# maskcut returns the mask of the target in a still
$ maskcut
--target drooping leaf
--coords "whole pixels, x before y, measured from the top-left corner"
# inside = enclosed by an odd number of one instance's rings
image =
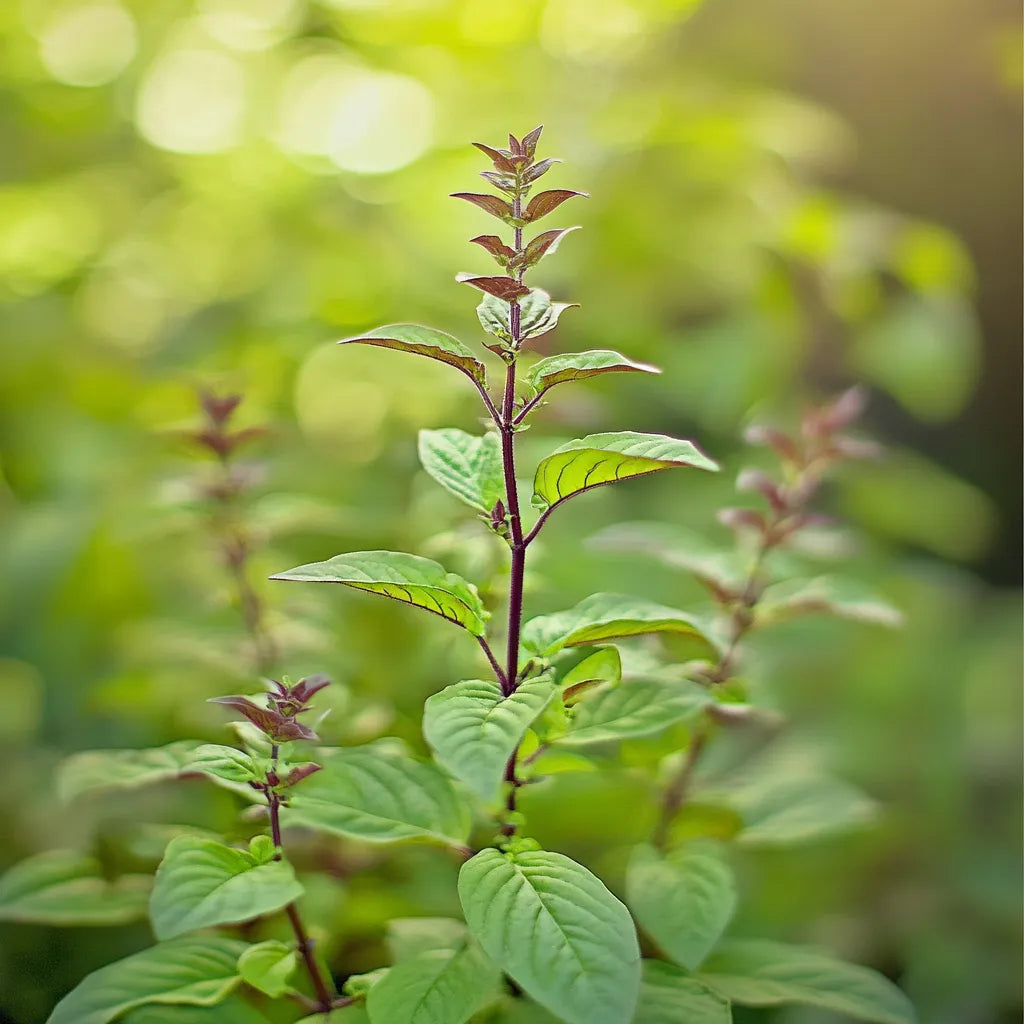
[[[554,253],[565,236],[573,231],[578,230],[579,225],[567,228],[547,230],[539,234],[529,241],[524,250],[522,262],[524,266],[529,267],[534,265],[547,254]]]
[[[674,961],[691,970],[696,969],[715,946],[732,917],[737,901],[735,882],[727,865],[718,858],[706,853],[684,849],[664,854],[650,846],[642,845],[634,848],[627,874],[627,902],[641,926]]]
[[[558,354],[542,359],[531,367],[525,377],[526,384],[537,394],[545,392],[557,384],[614,372],[637,372],[657,374],[661,372],[657,367],[633,361],[612,350],[592,350],[587,352]]]
[[[469,812],[443,773],[434,765],[416,760],[386,742],[379,741],[365,746],[338,749],[323,759],[324,769],[295,790],[282,814],[285,825],[305,826],[370,842],[391,842],[403,840],[430,840],[456,845],[464,844],[470,828]]]
[[[278,940],[269,940],[249,947],[243,952],[238,961],[238,970],[243,981],[272,998],[279,998],[289,989],[289,980],[297,967],[297,955],[293,949]]]
[[[262,863],[250,853],[230,847],[216,841],[181,835],[170,842],[156,876],[150,903],[150,913],[155,933],[161,940],[174,938],[187,932],[216,925],[240,922],[280,910],[300,897],[304,891],[286,860]]]
[[[533,618],[524,625],[522,632],[522,645],[529,653],[543,657],[552,657],[564,648],[603,643],[634,636],[658,633],[672,633],[692,638],[705,654],[714,655],[716,649],[704,626],[692,616],[684,612],[638,598],[610,593],[593,594],[570,609]]]
[[[417,917],[392,919],[387,922],[387,942],[393,960],[397,963],[433,951],[456,951],[466,944],[467,930],[464,922],[453,918]]]
[[[338,555],[325,561],[304,565],[269,577],[275,580],[339,583],[425,609],[467,629],[472,634],[482,636],[485,630],[486,613],[474,586],[432,560],[411,554],[386,551],[366,551]]]
[[[163,1005],[155,1004],[139,1007],[128,1012],[126,1016],[116,1018],[124,1024],[270,1024],[268,1018],[238,996],[231,996],[214,1006]]]
[[[671,964],[646,959],[643,964],[643,976],[639,1004],[633,1024],[731,1024],[732,1016],[729,1001]]]
[[[201,745],[199,741],[185,740],[171,743],[163,747],[139,750],[122,749],[85,751],[68,756],[57,769],[57,791],[62,801],[68,802],[84,794],[113,789],[133,788],[178,778]]]
[[[583,746],[595,743],[612,742],[635,737],[651,735],[695,716],[711,703],[712,699],[706,689],[689,680],[650,680],[626,680],[619,685],[595,692],[574,708],[569,731],[557,741],[561,746]]]
[[[566,705],[571,706],[591,688],[602,683],[618,684],[622,677],[622,663],[618,648],[608,647],[599,650],[579,663],[558,681]]]
[[[435,329],[413,324],[395,324],[377,328],[359,336],[341,340],[338,344],[365,344],[418,354],[452,365],[483,386],[486,382],[486,367],[461,341],[446,333]]]
[[[515,173],[516,165],[509,159],[510,158],[499,150],[482,143],[475,142],[471,144],[487,155],[492,161],[496,169],[508,173]]]
[[[527,222],[535,222],[552,212],[563,203],[572,197],[588,197],[588,193],[570,190],[558,189],[541,192],[531,198],[523,215],[522,219]]]
[[[450,197],[466,200],[507,223],[511,220],[513,211],[510,203],[496,196],[488,194],[456,193]]]
[[[507,303],[529,293],[529,289],[514,278],[505,276],[494,276],[478,275],[470,273],[461,273],[456,276],[456,280],[476,288]]]
[[[16,864],[0,877],[0,920],[65,927],[82,926],[117,925],[145,918],[152,879],[142,875],[125,875],[112,881],[104,877],[99,861],[74,851],[56,850],[38,854]]]
[[[817,949],[768,941],[748,940],[727,942],[706,962],[698,978],[704,983],[733,1001],[744,1005],[765,1006],[793,1003],[811,1005],[877,1024],[913,1024],[915,1017],[913,1006],[900,989],[874,970],[841,961]]]
[[[371,990],[367,999],[367,1010],[372,1024],[464,1024],[480,1009],[499,994],[500,972],[475,944],[469,944],[456,951],[438,950],[422,953],[411,959],[395,965]]]
[[[562,313],[577,304],[554,303],[546,291],[535,288],[529,290],[529,294],[519,300],[520,316],[520,340],[524,341],[544,335],[556,327]],[[511,332],[509,304],[488,294],[476,309],[482,326],[489,333],[507,343],[511,341]]]
[[[891,627],[898,627],[903,621],[899,611],[873,593],[869,588],[852,579],[822,576],[812,579],[788,580],[766,587],[756,611],[756,621],[759,626],[765,626],[804,615],[822,614]]]
[[[453,495],[487,515],[504,496],[504,479],[500,440],[493,431],[478,437],[454,428],[437,430],[421,430],[419,434],[419,455],[421,463],[428,474]]]
[[[661,435],[632,432],[620,432],[590,435],[564,444],[539,464],[535,478],[534,503],[538,508],[546,509],[590,488],[666,469],[686,467],[717,471],[717,464],[705,456],[690,442]]]
[[[89,975],[57,1004],[45,1024],[104,1024],[122,1016],[130,1009],[148,1004],[213,1006],[221,1002],[239,982],[236,962],[246,947],[245,942],[217,935],[190,935],[152,947],[101,968]]]
[[[639,990],[640,958],[634,927],[628,911],[590,871],[561,854],[537,850],[506,854],[487,848],[464,864],[459,875],[459,895],[470,930],[491,958],[533,998],[569,1024],[628,1024],[632,1020]]]
[[[493,681],[472,680],[456,683],[431,696],[426,702],[423,720],[423,733],[438,762],[465,784],[483,801],[490,802],[497,798],[506,765],[530,726],[556,693],[557,687],[548,675],[525,680],[511,696],[504,697],[499,685]]]
[[[217,779],[235,783],[247,783],[252,780],[264,780],[266,770],[249,754],[229,746],[213,744],[203,744],[196,749],[192,758],[185,767],[185,771],[202,773]]]

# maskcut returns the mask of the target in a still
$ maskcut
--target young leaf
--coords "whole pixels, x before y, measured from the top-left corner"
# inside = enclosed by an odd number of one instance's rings
[[[238,969],[243,981],[272,998],[280,998],[289,988],[289,980],[297,965],[297,954],[288,946],[278,940],[269,940],[249,947],[244,951],[238,961]]]
[[[596,692],[576,707],[568,733],[557,741],[561,746],[581,746],[650,735],[692,717],[713,702],[707,690],[688,680],[671,681],[659,680],[629,680],[615,687]]]
[[[881,975],[867,968],[843,962],[817,949],[768,941],[747,940],[725,943],[703,967],[698,979],[733,1001],[744,1005],[769,1006],[790,1003],[806,1004],[879,1024],[914,1024],[914,1008],[903,992]]]
[[[474,436],[453,427],[437,430],[421,430],[419,434],[419,457],[425,471],[454,496],[487,515],[504,496],[504,480],[500,441],[496,433],[490,432],[481,436]]]
[[[653,960],[645,960],[643,964],[643,977],[638,1008],[633,1024],[726,1024],[731,1024],[732,1018],[730,1002],[672,965]]]
[[[151,879],[142,875],[126,875],[112,881],[103,877],[100,863],[92,858],[73,851],[55,850],[36,855],[18,863],[0,877],[0,920],[65,927],[80,926],[117,925],[145,918]]]
[[[213,744],[204,744],[197,748],[184,770],[191,772],[199,772],[224,781],[245,784],[252,780],[262,780],[265,775],[262,769],[249,754],[232,747]]]
[[[528,158],[532,160],[535,154],[537,145],[541,136],[543,129],[543,125],[540,125],[525,135],[521,142],[521,147],[523,152]]]
[[[523,214],[522,219],[527,222],[535,222],[552,212],[563,203],[569,199],[577,196],[588,197],[588,193],[570,190],[558,189],[540,192],[532,198]]]
[[[510,203],[490,194],[456,193],[450,197],[463,199],[475,205],[494,216],[506,222],[512,221],[513,209]]]
[[[238,984],[237,960],[246,947],[245,942],[217,935],[195,935],[160,944],[103,967],[89,975],[57,1004],[45,1024],[104,1024],[121,1017],[131,1009],[149,1004],[210,1006],[220,1003]]]
[[[579,225],[567,228],[549,230],[541,233],[529,241],[525,248],[522,260],[523,266],[530,267],[536,264],[546,255],[556,251],[561,241],[567,234],[579,229]]]
[[[703,654],[715,656],[716,648],[700,621],[687,613],[638,598],[610,593],[598,593],[585,599],[571,609],[533,618],[524,625],[522,632],[522,645],[527,652],[545,658],[552,657],[564,648],[603,643],[634,636],[658,633],[672,633],[690,637],[698,643]]]
[[[557,158],[546,158],[527,168],[523,175],[523,182],[529,184],[535,181],[549,170],[554,165],[563,162]]]
[[[285,861],[258,862],[250,853],[232,848],[215,841],[181,835],[170,842],[156,876],[150,903],[150,912],[155,934],[162,940],[174,938],[187,932],[216,925],[241,922],[282,909],[302,895],[303,889],[295,877],[292,867]]]
[[[627,902],[641,926],[673,960],[684,967],[695,970],[714,947],[733,915],[738,900],[732,872],[720,859],[704,853],[682,850],[664,855],[651,846],[641,845],[634,849],[627,872]]]
[[[500,276],[483,276],[470,273],[461,273],[456,276],[457,281],[468,284],[507,303],[519,298],[528,294],[531,290],[512,277]]]
[[[410,554],[386,551],[365,551],[338,555],[326,561],[304,565],[269,577],[275,580],[339,583],[425,609],[463,627],[476,636],[484,635],[486,614],[475,587],[432,560]]]
[[[622,677],[622,668],[621,657],[617,648],[609,647],[600,649],[579,663],[558,681],[566,705],[570,706],[593,686],[602,683],[618,684]]]
[[[504,243],[498,235],[481,235],[470,239],[471,243],[478,244],[494,257],[500,266],[507,268],[511,260],[515,258],[516,251]]]
[[[500,974],[491,961],[474,945],[466,945],[456,951],[439,950],[426,952],[392,967],[370,991],[366,1006],[372,1024],[464,1024],[479,1010],[499,994]]]
[[[495,849],[485,849],[463,865],[459,878],[459,895],[470,931],[500,968],[507,973],[534,999],[569,1024],[628,1024],[632,1020],[639,988],[640,960],[634,925],[627,910],[589,870],[560,854],[536,850],[504,854]]]
[[[71,755],[62,762],[57,771],[57,792],[62,801],[69,802],[84,794],[113,789],[132,788],[178,778],[201,745],[198,741],[185,740],[174,742],[162,747],[142,750],[124,749],[85,751]]]
[[[661,372],[657,367],[632,361],[616,352],[609,350],[593,350],[580,353],[559,354],[542,359],[531,367],[525,377],[526,384],[537,394],[541,394],[560,383],[587,378],[611,372],[639,372],[657,374]]]
[[[717,471],[718,465],[704,455],[690,442],[661,435],[632,432],[621,432],[590,435],[563,445],[539,464],[535,479],[534,505],[542,509],[552,508],[574,495],[594,487],[649,473],[671,468],[686,467]]]
[[[495,166],[496,170],[508,173],[514,173],[516,169],[516,165],[501,151],[479,142],[475,142],[471,144],[480,150],[490,158]]]
[[[543,710],[558,690],[548,675],[524,681],[511,696],[504,697],[498,684],[493,681],[470,680],[454,684],[427,699],[423,719],[423,733],[438,762],[472,790],[483,801],[492,803],[497,797],[506,765],[533,721]]]
[[[438,330],[413,324],[395,324],[377,328],[359,336],[340,340],[338,344],[365,344],[418,354],[452,365],[483,387],[486,383],[486,368],[465,345],[449,334]]]
[[[569,308],[574,308],[577,304],[553,303],[548,293],[536,288],[519,301],[520,315],[520,340],[524,341],[544,335],[556,327],[562,313]],[[486,296],[476,310],[481,324],[486,331],[505,342],[511,341],[509,304],[491,296]]]
[[[393,842],[403,840],[430,840],[452,845],[464,845],[470,828],[468,811],[443,773],[433,765],[412,759],[389,743],[379,742],[359,747],[337,749],[325,758],[323,769],[295,790],[282,814],[285,824],[309,827],[370,842]]]
[[[891,627],[898,627],[903,621],[899,611],[881,599],[868,588],[854,580],[823,576],[812,579],[788,580],[769,586],[765,591],[755,613],[758,626],[766,626],[803,615],[820,614]]]

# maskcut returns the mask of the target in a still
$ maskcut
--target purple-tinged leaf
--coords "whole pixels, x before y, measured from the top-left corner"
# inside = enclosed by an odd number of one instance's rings
[[[510,302],[529,293],[530,289],[511,277],[497,276],[479,276],[471,274],[459,274],[455,279],[461,283],[465,283],[505,301]]]
[[[799,464],[802,460],[800,451],[795,441],[785,433],[775,428],[759,425],[748,427],[744,434],[745,440],[750,444],[771,447],[782,459]]]
[[[515,136],[510,133],[509,136],[509,144],[513,156],[522,156],[526,155],[522,144]]]
[[[515,166],[508,157],[501,151],[482,143],[474,142],[473,145],[487,155],[492,161],[497,170],[511,173],[515,173]]]
[[[453,193],[450,197],[463,199],[479,207],[497,218],[508,221],[512,218],[513,212],[511,204],[499,197],[487,194],[463,193]]]
[[[283,781],[282,785],[286,787],[290,787],[294,785],[322,769],[321,765],[311,762],[294,766]]]
[[[500,265],[507,266],[509,261],[515,258],[516,254],[515,250],[503,243],[500,237],[495,235],[481,235],[470,239],[471,243],[478,244],[494,257]]]
[[[545,191],[538,194],[531,199],[524,214],[522,219],[527,222],[532,222],[540,219],[553,211],[568,199],[578,196],[587,197],[587,193],[570,190],[559,189]]]
[[[361,336],[341,340],[339,344],[361,343],[418,354],[443,362],[456,367],[480,385],[486,385],[486,367],[465,345],[449,334],[435,329],[413,324],[394,324],[374,329]]]
[[[525,136],[522,141],[522,148],[528,157],[532,159],[543,130],[543,125],[539,125]]]
[[[222,396],[218,396],[206,391],[200,391],[200,404],[208,417],[214,424],[220,426],[224,425],[244,398],[239,394],[234,394]]]
[[[769,503],[773,511],[779,514],[783,514],[787,511],[788,505],[785,494],[780,486],[763,472],[757,469],[748,468],[741,471],[737,479],[737,489],[742,492],[756,492],[761,494]]]
[[[528,184],[535,181],[549,170],[554,165],[563,162],[557,158],[547,158],[529,167],[523,174],[523,181]]]
[[[864,411],[867,401],[867,395],[863,388],[855,386],[845,391],[830,403],[822,408],[808,413],[804,420],[803,428],[806,436],[816,436],[827,435],[850,426]]]
[[[718,521],[736,532],[750,531],[763,536],[768,529],[767,521],[761,513],[751,509],[729,508],[722,508],[717,514]]]
[[[479,174],[496,187],[501,190],[514,195],[518,190],[518,184],[515,175],[510,175],[498,172],[488,171],[484,171]]]
[[[233,695],[212,699],[208,702],[222,704],[236,710],[274,741],[286,741],[295,739],[314,740],[318,738],[315,732],[294,719],[267,708],[262,708],[244,696]]]
[[[563,229],[553,229],[540,233],[528,243],[524,251],[523,265],[527,267],[534,265],[544,256],[555,251],[563,238],[569,233],[579,229],[579,225]]]

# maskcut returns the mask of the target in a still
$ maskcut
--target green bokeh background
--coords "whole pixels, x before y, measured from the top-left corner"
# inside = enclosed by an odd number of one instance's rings
[[[611,348],[664,367],[661,378],[605,378],[564,391],[523,440],[526,463],[563,439],[599,430],[640,429],[691,436],[727,467],[719,480],[661,477],[594,494],[552,522],[528,590],[533,611],[564,607],[593,590],[622,590],[681,605],[697,596],[688,580],[582,546],[585,537],[623,518],[676,520],[726,542],[713,517],[749,456],[737,439],[752,416],[788,421],[805,402],[860,380],[873,390],[865,429],[890,449],[886,459],[849,468],[823,504],[854,527],[853,571],[878,586],[908,619],[901,632],[817,622],[778,632],[752,652],[791,721],[787,757],[811,753],[880,803],[875,825],[803,846],[750,852],[743,864],[742,932],[823,944],[898,978],[932,1024],[1013,1021],[1020,1015],[1019,285],[1019,17],[1000,0],[869,0],[514,0],[17,0],[0,6],[0,730],[5,745],[0,868],[53,846],[146,857],[138,820],[231,827],[236,809],[227,797],[190,786],[62,808],[52,796],[52,767],[73,749],[158,744],[189,735],[224,741],[223,718],[204,698],[253,686],[233,598],[191,490],[205,470],[174,432],[195,422],[197,385],[244,391],[243,420],[271,430],[250,452],[265,474],[247,513],[262,541],[253,577],[343,551],[387,547],[429,554],[473,579],[488,575],[495,554],[478,528],[416,468],[415,430],[444,424],[474,429],[479,411],[461,376],[424,361],[332,343],[377,322],[418,321],[478,339],[473,294],[453,281],[455,271],[488,269],[469,236],[493,229],[480,212],[445,195],[474,188],[481,159],[466,143],[547,124],[542,150],[567,160],[544,181],[592,194],[549,222],[583,225],[533,276],[558,299],[577,302],[543,350]],[[326,670],[337,680],[327,738],[348,743],[396,733],[416,744],[422,698],[479,670],[475,645],[457,643],[446,624],[370,598],[261,582],[288,673]],[[382,964],[381,927],[387,916],[454,912],[453,863],[428,850],[384,856],[348,847],[315,906],[341,976]],[[0,926],[0,1021],[33,1024],[87,971],[149,942],[146,928],[69,930]],[[646,812],[627,775],[573,781],[533,799],[534,828],[551,844],[593,859],[615,884],[622,844],[644,834]],[[821,1012],[781,1010],[738,1020],[827,1024]]]

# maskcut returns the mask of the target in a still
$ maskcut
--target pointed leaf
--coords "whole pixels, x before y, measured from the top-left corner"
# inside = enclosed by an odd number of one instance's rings
[[[370,842],[393,842],[403,840],[432,840],[451,845],[463,845],[468,835],[470,823],[467,809],[444,774],[433,765],[415,760],[388,743],[383,741],[359,747],[337,749],[325,758],[323,769],[295,791],[281,815],[286,825],[309,827]]]
[[[464,199],[505,222],[512,220],[513,209],[510,203],[490,194],[456,193],[450,197]]]
[[[563,162],[557,158],[546,158],[527,168],[523,175],[523,183],[529,184],[535,181],[549,170],[554,165]]]
[[[913,1007],[903,992],[881,975],[867,968],[840,961],[817,949],[768,941],[749,940],[726,943],[705,965],[698,979],[735,1002],[745,1005],[768,1006],[790,1003],[811,1005],[877,1024],[913,1024],[916,1018]]]
[[[449,334],[438,330],[413,324],[395,324],[377,328],[357,337],[344,339],[338,344],[365,344],[418,354],[452,365],[483,386],[486,382],[486,367],[465,345]]]
[[[669,964],[646,959],[643,964],[643,977],[639,1004],[634,1024],[732,1024],[732,1015],[729,1001],[703,985],[679,969]]]
[[[528,158],[532,159],[536,153],[536,148],[543,131],[543,125],[540,125],[525,135],[522,140],[521,144],[522,150]]]
[[[491,961],[472,943],[456,951],[440,950],[426,952],[392,967],[370,991],[366,1006],[372,1024],[464,1024],[480,1009],[499,995],[500,973]]]
[[[756,611],[756,621],[759,626],[766,626],[804,615],[820,614],[896,628],[903,622],[899,611],[881,599],[867,587],[856,580],[823,576],[812,579],[788,580],[769,586],[763,594]]]
[[[547,658],[568,647],[606,643],[633,636],[660,633],[672,633],[692,638],[699,646],[702,654],[714,656],[716,649],[705,628],[696,618],[684,612],[631,596],[611,593],[592,594],[571,609],[533,618],[524,625],[522,632],[522,645],[529,653]]]
[[[419,455],[421,463],[428,474],[453,495],[487,515],[505,495],[503,468],[500,441],[496,433],[490,432],[482,436],[475,436],[454,428],[436,430],[421,430],[419,434]]]
[[[534,504],[541,509],[552,507],[574,495],[594,487],[649,473],[672,468],[686,467],[717,471],[717,464],[705,456],[690,442],[661,435],[632,432],[621,432],[591,435],[565,444],[541,462],[536,472]]]
[[[588,193],[570,190],[559,189],[545,191],[537,194],[530,200],[522,218],[525,222],[534,222],[546,216],[567,200],[574,197],[588,197]]]
[[[611,372],[637,372],[657,374],[661,372],[657,367],[635,362],[611,350],[593,350],[579,353],[565,353],[544,358],[530,368],[525,378],[526,383],[537,393],[542,393],[560,383],[587,378]]]
[[[275,580],[339,583],[425,609],[463,627],[476,636],[483,636],[487,615],[474,586],[431,560],[410,554],[386,551],[366,551],[338,555],[326,561],[304,565],[270,577]]]
[[[575,230],[579,230],[579,225],[562,229],[552,229],[539,234],[528,242],[524,250],[522,265],[529,268],[539,262],[544,256],[555,252],[564,237]]]
[[[464,864],[459,875],[459,895],[470,930],[491,958],[539,1003],[570,1024],[628,1024],[632,1020],[639,988],[640,960],[634,925],[627,910],[590,871],[563,855],[539,850],[505,854],[487,848]]]
[[[132,1008],[149,1004],[210,1006],[221,1002],[239,982],[236,961],[247,945],[238,940],[216,935],[195,935],[160,944],[103,967],[89,975],[57,1004],[45,1024],[104,1024],[122,1016]]]
[[[683,849],[664,855],[653,847],[642,844],[634,849],[627,872],[627,901],[639,924],[676,963],[693,970],[699,966],[718,941],[733,915],[737,901],[735,882],[727,865],[712,855]]]
[[[70,756],[62,762],[57,771],[57,791],[61,800],[68,802],[86,793],[115,789],[132,788],[178,778],[201,745],[200,741],[186,740],[173,742],[163,747],[139,750],[123,749],[84,751]]]
[[[508,173],[514,173],[517,166],[499,150],[482,143],[475,142],[471,144],[487,155],[492,161],[496,169]]]
[[[469,273],[461,273],[456,276],[457,281],[468,284],[497,298],[507,303],[529,293],[530,289],[513,278],[505,276],[482,276]]]
[[[73,851],[55,850],[39,854],[15,864],[0,879],[0,920],[65,927],[116,925],[146,918],[151,878],[143,875],[125,875],[113,881],[103,877],[100,863],[95,859]]]
[[[501,267],[507,267],[510,261],[515,258],[516,254],[515,250],[505,244],[499,236],[493,235],[480,235],[469,240],[473,243],[478,244],[494,257]]]
[[[574,308],[576,304],[553,303],[547,293],[540,289],[530,289],[528,294],[519,301],[520,315],[520,340],[524,341],[544,335],[556,327],[562,312],[569,308]],[[510,313],[508,304],[492,296],[486,296],[476,310],[481,324],[487,332],[506,342],[511,341]]]
[[[498,684],[493,681],[470,680],[454,684],[428,698],[424,711],[423,732],[439,763],[465,784],[484,802],[493,802],[497,797],[507,763],[532,723],[555,695],[557,688],[549,675],[526,680],[511,696],[504,697]]]
[[[252,780],[264,780],[266,773],[263,766],[258,764],[251,755],[232,747],[214,744],[202,744],[185,767],[188,772],[200,772],[215,778],[234,783],[247,783]]]
[[[272,998],[280,998],[289,988],[289,980],[297,967],[297,956],[294,950],[277,940],[270,940],[248,947],[242,954],[238,961],[238,969],[243,981]]]
[[[161,939],[170,939],[190,931],[221,924],[236,923],[277,911],[299,898],[304,892],[291,867],[286,861],[259,862],[250,853],[232,848],[216,841],[181,835],[170,842],[157,872],[150,904],[150,913],[156,935]]]

